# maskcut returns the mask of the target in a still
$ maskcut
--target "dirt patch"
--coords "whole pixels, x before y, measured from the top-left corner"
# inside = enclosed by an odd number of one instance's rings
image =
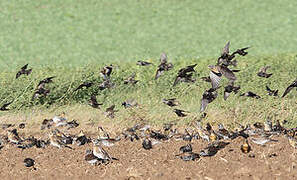
[[[85,150],[92,147],[92,143],[79,147],[73,144],[74,150],[65,148],[59,149],[48,145],[45,149],[32,148],[23,150],[18,148],[14,145],[8,144],[0,150],[1,167],[0,176],[3,179],[68,179],[72,178],[79,179],[161,179],[250,179],[297,179],[297,160],[296,162],[297,151],[289,145],[287,138],[280,136],[274,136],[279,142],[271,142],[263,146],[250,143],[252,148],[251,152],[247,154],[243,154],[240,149],[242,141],[239,139],[232,140],[226,147],[218,152],[215,156],[209,157],[201,157],[194,161],[184,161],[174,156],[179,153],[179,147],[188,144],[185,141],[172,139],[153,146],[153,149],[149,150],[142,149],[142,140],[132,142],[129,140],[122,140],[116,143],[114,147],[105,148],[112,156],[120,159],[106,165],[93,166],[89,164],[84,160]],[[200,140],[192,140],[193,152],[200,152],[200,150],[207,146],[207,142]],[[36,170],[24,166],[23,160],[28,157],[33,158],[36,163]],[[35,136],[44,137],[44,134],[35,134]],[[95,138],[95,133],[90,137]]]

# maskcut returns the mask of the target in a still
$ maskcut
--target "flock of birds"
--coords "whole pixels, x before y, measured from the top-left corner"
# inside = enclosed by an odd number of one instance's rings
[[[97,138],[91,138],[86,136],[83,131],[76,135],[67,134],[58,128],[63,127],[67,129],[79,127],[78,122],[74,120],[68,122],[64,113],[51,119],[45,119],[42,123],[41,130],[48,130],[48,139],[38,139],[32,136],[26,137],[20,137],[14,125],[10,124],[2,124],[2,128],[5,129],[6,134],[0,136],[0,150],[7,144],[14,144],[17,148],[26,149],[34,147],[39,148],[45,148],[50,145],[59,148],[68,148],[74,150],[73,145],[82,146],[88,143],[93,143],[93,149],[87,149],[85,155],[85,161],[93,165],[104,164],[119,160],[108,153],[103,147],[116,145],[118,141],[127,139],[137,142],[142,139],[142,147],[147,150],[152,149],[155,145],[172,140],[183,140],[188,143],[179,149],[180,153],[175,156],[185,161],[194,160],[206,156],[213,156],[236,138],[242,138],[242,144],[240,148],[243,153],[248,153],[252,150],[249,141],[262,146],[270,142],[278,142],[272,138],[273,136],[284,135],[288,140],[291,146],[297,149],[297,128],[288,129],[283,126],[286,122],[281,123],[277,120],[274,125],[269,119],[264,123],[257,123],[245,126],[239,125],[239,128],[231,131],[226,129],[223,124],[219,124],[217,129],[213,128],[208,122],[204,129],[202,125],[202,120],[206,115],[205,111],[208,104],[214,101],[218,95],[218,91],[222,77],[227,78],[229,82],[224,88],[224,101],[233,93],[238,93],[240,86],[235,85],[237,79],[235,73],[239,71],[230,69],[231,66],[237,67],[236,55],[244,56],[248,54],[248,47],[239,49],[232,53],[229,52],[229,41],[225,46],[216,64],[208,66],[210,73],[208,77],[202,77],[201,79],[211,84],[211,87],[205,91],[202,95],[200,111],[202,116],[195,121],[181,133],[175,128],[173,123],[164,124],[163,129],[156,130],[145,124],[137,124],[130,128],[125,129],[122,133],[113,138],[100,126],[98,127],[99,135]],[[196,64],[180,69],[173,83],[174,86],[181,82],[195,82],[193,75]],[[32,97],[32,101],[46,96],[51,92],[47,86],[56,77],[52,76],[41,80],[34,91]],[[114,87],[111,77],[114,66],[110,65],[104,67],[100,72],[103,79],[102,83],[98,85],[99,90]],[[160,61],[154,78],[157,79],[165,73],[173,68],[173,64],[167,61],[167,54],[161,53]],[[191,142],[196,139],[201,139],[209,144],[198,152],[193,152]],[[270,66],[265,66],[260,69],[256,76],[264,78],[268,78],[273,75],[267,72]],[[23,75],[29,75],[33,70],[28,68],[28,63],[16,73],[16,79]],[[168,99],[161,99],[163,103],[171,107],[180,105],[176,98],[170,98]],[[98,103],[95,94],[90,97],[89,104],[94,108],[100,109],[102,103]],[[116,111],[114,104],[105,110],[105,115],[110,118],[114,117]],[[78,91],[93,86],[94,82],[84,82],[72,91]],[[297,87],[297,78],[288,86],[282,96],[285,97],[292,89]],[[132,100],[127,100],[121,104],[126,108],[133,108],[139,104]],[[124,84],[135,84],[139,81],[135,79],[135,74],[132,74],[130,77],[124,80]],[[31,158],[24,159],[25,166],[34,168],[35,161]],[[182,117],[187,116],[187,110],[173,109],[177,116]],[[250,91],[239,95],[255,98],[260,98],[260,96]],[[278,90],[271,90],[267,85],[266,88],[269,96],[278,96]],[[138,60],[137,65],[142,66],[148,66],[153,63]],[[9,110],[8,106],[14,101],[1,105],[0,110],[5,111]],[[25,124],[19,124],[19,129],[25,128]]]

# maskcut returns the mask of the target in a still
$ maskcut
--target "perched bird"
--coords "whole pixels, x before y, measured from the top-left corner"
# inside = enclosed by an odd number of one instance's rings
[[[50,143],[51,145],[59,148],[66,147],[70,149],[71,149],[73,148],[67,145],[67,144],[63,142],[61,136],[58,136],[56,135],[52,132],[50,132],[49,135]]]
[[[113,69],[113,65],[111,63],[111,65],[103,67],[103,68],[100,72],[100,74],[103,78],[105,80],[109,79]]]
[[[173,64],[171,63],[167,63],[167,55],[164,53],[162,53],[160,59],[160,63],[161,61],[160,65],[159,65],[155,75],[155,79],[157,79],[165,72],[163,71],[168,71],[173,68]]]
[[[12,129],[14,130],[9,130],[7,131],[7,135],[9,142],[16,144],[19,144],[23,141],[19,136],[17,132],[17,129]]]
[[[106,109],[105,113],[106,117],[113,118],[114,118],[115,111],[116,112],[119,110],[115,110],[115,105],[113,105],[107,108]]]
[[[35,162],[32,158],[25,158],[24,161],[24,165],[27,167],[33,167],[34,169],[35,170],[36,170],[35,166],[34,168]]]
[[[187,144],[187,145],[180,147],[180,151],[181,153],[192,152],[192,148],[191,144]]]
[[[122,103],[122,107],[123,106],[126,108],[137,107],[138,105],[138,103],[134,100],[130,99],[125,101]]]
[[[135,78],[136,74],[134,72],[131,76],[124,80],[124,84],[130,84],[135,85],[138,81],[139,80],[135,80]]]
[[[212,143],[207,146],[207,147],[200,151],[200,156],[204,156],[202,157],[209,156],[213,156],[221,149],[222,149],[230,143],[226,142],[220,141],[216,141]]]
[[[182,117],[188,116],[183,112],[187,112],[189,111],[185,111],[180,109],[174,109],[173,111],[175,112],[177,116]]]
[[[247,92],[242,94],[239,96],[244,96],[258,99],[261,98],[260,96],[250,91]]]
[[[152,149],[152,142],[149,138],[145,138],[142,143],[142,147],[147,150]]]
[[[152,63],[140,60],[139,61],[138,60],[136,64],[140,66],[145,66],[152,65]]]
[[[79,123],[75,120],[73,119],[72,121],[66,122],[66,125],[64,126],[66,126],[68,130],[72,128],[75,128],[79,126]]]
[[[184,153],[177,155],[175,155],[184,161],[195,161],[195,160],[200,158],[199,154],[192,152],[186,152],[188,153]]]
[[[42,97],[46,97],[50,92],[50,90],[44,88],[44,84],[40,84],[42,85],[39,85],[37,89],[35,91],[32,97],[32,101],[36,99],[37,98]]]
[[[97,109],[101,108],[99,106],[104,104],[100,103],[99,102],[98,104],[97,99],[95,95],[92,95],[89,101],[89,105],[93,107],[94,108],[99,108]]]
[[[206,108],[209,103],[210,103],[217,98],[217,94],[218,96],[216,89],[211,88],[207,90],[203,93],[201,101],[200,113],[201,112],[205,111]]]
[[[16,79],[18,79],[22,74],[27,75],[29,75],[32,71],[32,67],[31,69],[27,69],[28,65],[27,63],[26,65],[25,65],[21,68],[22,69],[18,71],[16,75]]]
[[[78,86],[74,91],[76,91],[82,89],[84,87],[88,88],[92,86],[94,83],[92,82],[84,82]]]
[[[295,86],[297,91],[297,79],[291,83],[286,89],[282,96],[282,98],[286,96]]]
[[[41,126],[41,130],[48,129],[50,129],[51,128],[53,124],[53,120],[51,119],[44,119]]]
[[[270,74],[266,73],[267,69],[271,68],[269,67],[271,66],[265,66],[261,68],[260,68],[259,72],[256,74],[260,77],[268,78],[273,74]]]
[[[230,135],[229,131],[224,128],[223,124],[219,123],[218,126],[218,131],[216,131],[216,134],[221,138],[226,139],[224,140],[230,139]]]
[[[278,90],[271,90],[266,84],[266,90],[268,93],[268,95],[273,96],[278,96]]]
[[[99,161],[99,158],[98,160],[97,156],[94,155],[92,150],[88,149],[87,148],[85,155],[85,161],[86,161],[92,165],[96,165]]]
[[[270,139],[269,137],[265,136],[255,136],[250,138],[253,143],[264,146],[266,143],[271,142],[277,142],[277,140]]]
[[[10,110],[6,108],[14,101],[12,101],[4,104],[0,107],[0,111],[6,111]]]
[[[179,82],[192,82],[196,80],[194,79],[192,79],[192,72],[196,72],[195,71],[194,69],[197,64],[193,64],[195,65],[190,65],[186,67],[179,70],[178,73],[178,74],[174,82],[173,86],[174,86]]]
[[[229,97],[232,92],[235,92],[233,93],[237,94],[240,88],[240,86],[233,86],[233,82],[232,84],[229,84],[225,87],[224,92],[224,100],[227,100],[228,96]]]
[[[112,88],[114,85],[109,79],[105,79],[101,84],[100,83],[98,87],[100,91],[101,90]]]
[[[89,140],[85,135],[82,129],[79,134],[77,136],[74,141],[75,141],[78,146],[84,145],[85,144],[89,142]]]
[[[167,105],[171,107],[176,106],[180,105],[179,104],[179,102],[175,99],[177,98],[171,98],[169,99],[162,99],[162,102]]]
[[[250,152],[251,148],[249,144],[248,143],[248,139],[243,139],[243,144],[241,146],[241,148],[240,148],[242,152],[246,154]]]
[[[97,140],[93,140],[93,154],[103,162],[110,161],[112,161],[113,158],[102,148],[99,141]]]
[[[289,143],[293,148],[297,149],[297,139],[295,137],[289,136],[288,137]]]

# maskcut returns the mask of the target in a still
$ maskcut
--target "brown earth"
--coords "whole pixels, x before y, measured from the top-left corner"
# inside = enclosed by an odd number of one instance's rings
[[[179,147],[188,144],[184,141],[178,141],[173,139],[154,146],[152,150],[146,150],[142,148],[141,141],[122,140],[114,146],[109,148],[105,148],[112,156],[120,159],[106,165],[93,166],[87,163],[84,159],[85,150],[92,147],[92,143],[80,147],[73,145],[74,150],[65,148],[61,149],[49,146],[44,149],[33,148],[22,150],[15,147],[15,145],[8,144],[0,150],[1,167],[0,176],[1,179],[97,179],[207,179],[205,180],[217,179],[297,179],[297,151],[290,146],[287,139],[282,136],[274,136],[279,141],[269,143],[264,146],[255,145],[251,141],[252,151],[248,154],[243,154],[240,149],[241,141],[238,137],[213,157],[201,157],[198,160],[186,162],[174,156],[179,153]],[[208,145],[201,140],[192,140],[193,151],[198,152]],[[34,158],[36,170],[24,166],[23,160],[28,157]],[[37,137],[44,137],[44,134],[33,133]],[[93,133],[91,137],[95,138],[97,136]],[[76,129],[71,132],[77,132],[80,130]],[[28,133],[23,130],[23,135]],[[2,130],[1,134],[5,133]],[[253,155],[256,157],[249,157]]]

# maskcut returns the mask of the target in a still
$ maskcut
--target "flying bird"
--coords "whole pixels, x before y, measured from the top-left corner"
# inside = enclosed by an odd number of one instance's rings
[[[176,106],[180,105],[179,104],[179,102],[175,99],[177,98],[171,98],[169,99],[162,99],[162,102],[167,105],[171,107]]]
[[[173,64],[171,63],[167,63],[167,55],[164,53],[162,53],[160,58],[160,62],[161,62],[159,65],[155,75],[155,79],[157,79],[165,72],[163,71],[168,71],[173,68]]]
[[[27,69],[28,65],[27,63],[26,65],[25,65],[21,68],[22,69],[18,71],[16,75],[16,79],[18,79],[22,74],[27,75],[29,75],[32,71],[32,67],[31,69]]]
[[[113,109],[115,108],[115,105],[113,105],[107,108],[106,109],[105,113],[106,117],[113,118],[114,118],[114,113],[118,111],[118,110]]]
[[[40,81],[37,87],[41,86],[45,86],[43,85],[54,82],[51,80],[56,77],[54,76],[51,77],[49,77],[44,79]]]
[[[100,74],[103,78],[105,80],[109,79],[113,69],[113,65],[111,64],[112,65],[103,67],[101,71],[100,70]]]
[[[144,61],[139,60],[139,62],[138,60],[136,64],[140,66],[145,66],[152,65],[152,63]]]
[[[271,90],[266,84],[266,90],[268,93],[268,95],[273,96],[278,96],[278,90]]]
[[[179,109],[174,109],[173,111],[175,112],[177,116],[182,117],[188,116],[184,113],[189,111],[186,111]]]
[[[136,75],[134,72],[131,76],[124,80],[124,84],[130,84],[135,85],[138,81],[139,80],[135,80]]]
[[[208,67],[210,70],[210,76],[212,87],[213,89],[217,89],[219,86],[222,75],[223,75],[229,80],[229,84],[234,83],[236,79],[236,77],[232,70],[228,69],[226,66],[220,65],[209,65]]]
[[[93,82],[84,82],[78,86],[74,91],[76,91],[83,88],[84,87],[88,88],[92,86],[93,84]]]
[[[207,90],[203,93],[201,101],[200,113],[201,112],[205,111],[206,108],[209,103],[210,103],[217,98],[218,93],[217,93],[216,89],[211,88]]]
[[[286,96],[295,86],[297,90],[297,78],[295,81],[288,86],[282,96],[282,98]]]
[[[259,77],[268,78],[273,74],[271,72],[270,74],[266,72],[268,68],[269,70],[270,66],[265,66],[261,68],[260,68],[259,72],[257,74]]]
[[[258,99],[261,98],[260,96],[250,91],[247,92],[242,94],[239,96],[244,96]]]
[[[233,91],[236,95],[237,94],[240,88],[240,86],[233,86],[233,84],[229,84],[225,87],[224,92],[224,100],[228,100],[227,99],[230,95]]]
[[[3,104],[0,108],[0,111],[6,111],[10,110],[7,108],[13,101]]]
[[[194,75],[191,73],[196,71],[194,69],[197,64],[193,64],[195,65],[190,65],[184,68],[180,69],[176,78],[173,85],[174,86],[179,82],[194,82],[195,80],[196,79],[192,79],[192,75]]]
[[[94,108],[101,108],[98,106],[103,105],[102,103],[98,103],[97,100],[96,96],[94,95],[92,95],[89,101],[89,105],[93,107]]]

